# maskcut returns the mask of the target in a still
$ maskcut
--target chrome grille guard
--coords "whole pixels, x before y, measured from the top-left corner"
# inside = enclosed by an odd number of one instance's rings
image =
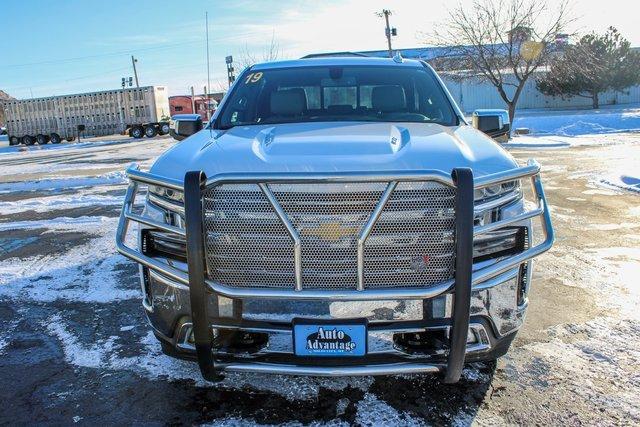
[[[245,298],[321,299],[351,301],[401,299],[429,299],[450,291],[454,293],[453,314],[447,363],[443,368],[446,382],[456,382],[460,377],[466,353],[466,340],[470,316],[470,297],[473,289],[485,289],[497,283],[501,274],[547,251],[555,240],[548,206],[541,181],[539,164],[531,159],[526,166],[474,179],[471,169],[465,168],[453,169],[451,176],[441,171],[423,171],[390,173],[298,174],[221,174],[207,179],[202,171],[187,172],[184,183],[140,171],[137,165],[132,165],[127,171],[130,183],[126,193],[116,234],[116,247],[121,254],[179,283],[189,287],[196,352],[201,371],[206,379],[213,380],[218,378],[215,367],[212,332],[209,323],[211,317],[218,318],[217,298],[210,298],[219,294],[240,301]],[[301,289],[298,285],[294,289],[268,288],[233,288],[206,279],[205,264],[203,193],[206,188],[225,183],[255,183],[265,186],[270,183],[358,182],[389,181],[388,187],[361,234],[360,241],[373,226],[384,204],[384,198],[390,194],[398,181],[436,181],[456,188],[455,205],[456,216],[455,273],[454,279],[423,288],[362,289],[361,280],[362,263],[359,257],[358,268],[359,285],[357,289]],[[472,272],[473,256],[473,237],[540,216],[544,240],[516,254]],[[484,225],[474,226],[474,190],[505,182],[530,178],[537,207],[515,216]],[[186,238],[187,248],[188,272],[176,268],[126,245],[125,240],[131,222],[135,222]],[[162,186],[173,190],[184,191],[186,230],[134,213],[133,208],[140,184]],[[297,262],[296,277],[299,273],[299,262]],[[291,256],[298,257],[299,249]],[[283,220],[284,212],[277,215]]]
[[[474,236],[486,233],[540,216],[544,238],[542,242],[515,255],[473,272],[471,285],[487,287],[485,282],[547,251],[553,244],[554,234],[543,188],[540,178],[540,165],[531,159],[526,166],[474,179],[474,189],[479,189],[507,181],[530,178],[537,207],[519,215],[484,225],[474,227]],[[186,238],[186,230],[133,213],[133,206],[140,185],[157,185],[184,192],[184,182],[164,178],[142,171],[134,164],[126,172],[130,182],[125,197],[116,235],[116,247],[121,254],[184,285],[189,285],[189,274],[164,262],[145,255],[139,250],[125,245],[125,238],[132,221]],[[276,298],[352,300],[405,299],[418,299],[431,298],[450,290],[454,283],[454,279],[427,288],[346,290],[342,289],[325,290],[320,289],[236,288],[205,280],[207,287],[218,294],[231,298]],[[217,175],[204,181],[201,188],[227,183],[258,183],[287,182],[294,183],[327,182],[386,181],[392,185],[399,181],[435,181],[455,187],[452,177],[440,171],[422,171],[409,173],[359,174],[279,174],[263,175],[229,174]],[[371,229],[380,210],[375,209],[364,231]],[[359,275],[363,266],[358,265]]]

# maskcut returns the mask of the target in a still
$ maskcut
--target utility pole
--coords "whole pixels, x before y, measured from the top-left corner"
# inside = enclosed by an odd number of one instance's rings
[[[385,18],[385,25],[386,23],[385,33],[387,40],[389,57],[392,58],[393,54],[391,41],[391,37],[397,35],[397,29],[390,27],[389,17],[393,13],[387,9],[383,9],[382,13],[377,13],[377,16]]]
[[[210,70],[209,49],[209,35],[208,16],[208,12],[205,12],[206,28],[206,45],[207,53],[206,51],[207,65],[207,90],[204,92],[209,93],[210,91]]]
[[[195,114],[196,114],[195,101],[194,87],[192,85],[190,89],[191,91],[191,101],[192,113]]]
[[[133,55],[131,57],[133,68],[136,83],[136,87],[139,88],[139,83],[137,71],[136,66],[137,59],[135,59]]]
[[[205,102],[206,118],[207,122],[210,119],[209,114],[209,95],[207,87],[204,87]]]

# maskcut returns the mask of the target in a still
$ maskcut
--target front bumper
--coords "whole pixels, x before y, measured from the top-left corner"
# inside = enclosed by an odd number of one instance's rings
[[[523,318],[526,301],[518,298],[518,288],[531,274],[530,260],[549,249],[553,243],[554,237],[547,204],[539,174],[540,166],[530,161],[527,166],[474,180],[470,169],[455,169],[449,179],[440,172],[426,171],[409,175],[402,173],[385,176],[387,180],[438,179],[456,187],[456,272],[454,280],[423,288],[399,289],[331,290],[244,289],[233,288],[206,280],[205,273],[202,214],[202,191],[207,186],[222,182],[269,182],[289,180],[315,181],[380,179],[380,176],[332,175],[310,176],[286,175],[268,176],[216,176],[209,180],[200,172],[187,172],[184,183],[165,179],[131,168],[127,172],[131,182],[126,194],[116,237],[118,251],[141,264],[146,309],[157,336],[180,356],[197,358],[204,378],[215,380],[219,371],[267,372],[302,375],[365,375],[419,372],[444,372],[446,382],[458,381],[464,362],[491,358],[504,352]],[[370,351],[367,356],[354,360],[297,358],[286,345],[278,348],[277,344],[291,341],[291,319],[252,319],[242,307],[254,300],[302,301],[337,303],[341,301],[404,301],[422,306],[422,314],[411,319],[374,321],[369,324],[370,342],[377,340],[388,345]],[[521,178],[530,178],[537,205],[534,209],[482,226],[473,227],[473,190]],[[528,223],[535,217],[540,217],[544,237],[542,241],[518,253],[473,270],[472,258],[473,236],[513,225]],[[124,243],[131,221],[185,237],[187,241],[188,268],[182,268],[166,260],[150,257]],[[186,230],[132,212],[139,185],[159,185],[185,192]],[[403,333],[419,333],[425,331],[442,331],[447,343],[446,348],[427,353],[399,351],[393,337]],[[245,352],[216,345],[214,333],[220,330],[234,330],[269,335],[269,346]]]

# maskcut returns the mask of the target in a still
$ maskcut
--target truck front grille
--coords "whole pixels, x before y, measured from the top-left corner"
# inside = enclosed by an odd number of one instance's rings
[[[454,233],[455,227],[454,188],[434,181],[398,182],[363,246],[364,288],[401,288],[430,286],[453,278],[455,254]],[[294,288],[296,284],[294,241],[270,200],[258,184],[223,184],[206,189],[203,197],[207,273],[210,280],[231,287],[254,288]],[[301,240],[301,289],[356,289],[358,285],[358,238],[387,188],[388,182],[354,182],[348,183],[275,183],[266,186]]]

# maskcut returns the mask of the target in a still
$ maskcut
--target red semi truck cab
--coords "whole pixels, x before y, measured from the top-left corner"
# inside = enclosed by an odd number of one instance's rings
[[[189,95],[181,95],[179,96],[173,96],[169,98],[170,110],[171,117],[177,114],[199,114],[203,120],[207,120],[212,116],[216,109],[218,104],[216,100],[212,98],[207,99],[207,97],[203,95],[195,95],[192,106],[192,97]],[[193,105],[195,105],[195,110],[194,112]]]

